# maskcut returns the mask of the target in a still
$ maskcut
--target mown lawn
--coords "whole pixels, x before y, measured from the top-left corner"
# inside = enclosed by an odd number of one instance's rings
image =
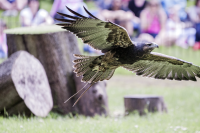
[[[81,116],[77,116],[72,118],[69,116],[63,116],[52,113],[46,118],[41,118],[33,117],[29,118],[23,117],[12,117],[6,118],[0,117],[0,132],[7,133],[51,133],[64,133],[62,132],[71,133],[137,133],[172,133],[176,132],[183,133],[200,133],[200,82],[190,82],[168,81],[150,79],[141,77],[131,76],[125,76],[115,75],[108,83],[107,91],[109,98],[110,117],[103,117],[97,116],[93,118]],[[133,95],[136,94],[146,94],[159,95],[163,96],[168,108],[168,113],[158,113],[152,114],[150,113],[146,116],[141,117],[137,114],[133,114],[128,116],[124,116],[124,111],[123,96],[128,95]]]
[[[178,81],[158,80],[136,76],[130,72],[129,72],[124,69],[119,69],[116,73],[113,78],[107,82],[107,91],[109,99],[109,105],[110,115],[107,117],[103,117],[97,116],[93,118],[81,116],[71,117],[69,115],[63,116],[53,113],[49,114],[48,118],[40,118],[34,117],[28,118],[21,116],[10,117],[6,118],[0,117],[0,132],[5,133],[51,133],[64,133],[62,132],[71,133],[77,133],[81,132],[86,133],[172,133],[176,132],[181,133],[200,133],[200,78],[197,82],[185,81]],[[159,95],[163,96],[166,104],[168,108],[168,113],[156,113],[152,114],[150,113],[146,116],[141,117],[136,114],[132,114],[128,116],[124,116],[124,104],[123,97],[126,95],[133,95],[135,94],[146,94]],[[200,58],[200,51],[194,51],[191,49],[183,49],[178,47],[174,47],[166,48],[162,47],[156,51],[160,52],[178,57],[184,59],[197,65],[200,65],[199,56]]]

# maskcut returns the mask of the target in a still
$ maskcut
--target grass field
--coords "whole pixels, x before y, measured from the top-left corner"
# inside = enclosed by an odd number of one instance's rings
[[[24,133],[51,133],[49,132],[58,133],[64,133],[62,132],[71,133],[137,133],[172,133],[176,132],[181,133],[199,133],[200,131],[200,82],[189,82],[169,81],[157,80],[140,77],[133,76],[129,76],[115,75],[108,83],[107,91],[109,99],[110,116],[104,117],[97,116],[93,118],[81,116],[77,116],[73,118],[67,116],[63,116],[52,113],[46,118],[41,118],[33,117],[29,118],[23,117],[12,117],[6,118],[0,117],[0,132],[7,133],[17,133],[15,132]],[[152,114],[150,113],[146,116],[141,117],[136,114],[129,115],[124,117],[124,111],[123,96],[131,94],[148,94],[159,95],[163,96],[168,108],[168,113],[158,113]]]

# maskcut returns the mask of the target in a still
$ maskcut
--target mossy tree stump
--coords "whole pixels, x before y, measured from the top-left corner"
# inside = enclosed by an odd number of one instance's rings
[[[76,111],[82,114],[88,115],[81,110],[81,106],[84,106],[85,103],[82,103],[82,105],[79,104],[73,108],[72,106],[76,99],[74,97],[66,103],[63,102],[66,100],[80,88],[76,88],[77,84],[82,84],[80,78],[78,81],[74,75],[73,70],[73,65],[72,61],[74,60],[73,54],[80,54],[78,47],[77,38],[72,34],[67,31],[62,29],[58,26],[42,26],[44,27],[21,28],[12,29],[6,31],[7,35],[8,55],[10,55],[15,52],[19,50],[26,50],[40,60],[44,67],[47,75],[52,92],[54,105],[54,109],[52,110],[59,112],[63,114]],[[87,101],[90,97],[85,97],[88,98],[83,100]],[[84,98],[80,98],[80,103],[82,99]],[[89,106],[87,109],[90,110]],[[103,105],[98,105],[101,106]]]
[[[7,112],[9,116],[10,115],[16,114],[14,115],[23,114],[29,115],[32,113],[31,112],[37,116],[46,117],[53,106],[53,102],[50,88],[46,74],[44,69],[41,63],[35,57],[24,51],[18,51],[10,56],[7,60],[0,64],[0,114],[4,116]]]

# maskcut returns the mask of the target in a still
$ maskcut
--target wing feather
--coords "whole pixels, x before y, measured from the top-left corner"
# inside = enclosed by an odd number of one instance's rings
[[[57,14],[58,14],[65,17],[73,19],[79,19],[81,18],[77,17],[65,14],[57,12]]]
[[[75,15],[80,17],[83,18],[88,18],[72,10],[66,6],[66,7],[69,11]]]
[[[172,79],[179,80],[189,80],[196,81],[196,76],[199,77],[200,73],[200,67],[193,65],[193,64],[177,58],[170,56],[153,52],[150,54],[140,58],[139,60],[132,64],[126,64],[121,67],[123,67],[128,69],[128,70],[136,72],[137,75],[141,75],[143,76],[150,77],[158,79],[169,79],[174,80]]]
[[[65,23],[57,24],[64,27],[61,28],[63,28],[70,31],[80,38],[85,42],[83,43],[87,43],[94,48],[100,50],[102,50],[102,52],[107,51],[114,48],[121,47],[125,48],[129,46],[134,45],[130,39],[130,37],[128,35],[126,30],[122,27],[116,24],[110,22],[106,22],[99,19],[94,16],[84,7],[85,11],[87,12],[90,17],[86,17],[79,14],[67,7],[68,10],[75,15],[79,17],[76,17],[61,13],[57,13],[60,15],[64,17],[71,18],[69,19],[56,19]]]
[[[66,19],[57,19],[57,18],[55,19],[59,21],[66,22],[73,23],[77,21]]]
[[[92,17],[96,19],[99,19],[97,18],[90,13],[85,7],[83,7],[86,12]]]

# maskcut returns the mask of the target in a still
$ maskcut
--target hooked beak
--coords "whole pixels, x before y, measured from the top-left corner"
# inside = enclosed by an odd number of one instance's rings
[[[153,44],[152,47],[157,48],[159,48],[159,46],[155,43],[151,43]]]

